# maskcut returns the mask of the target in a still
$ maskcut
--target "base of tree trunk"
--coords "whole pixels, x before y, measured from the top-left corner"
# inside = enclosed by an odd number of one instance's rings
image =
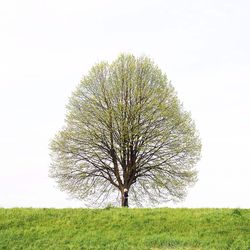
[[[128,198],[125,198],[122,196],[121,206],[124,207],[128,207]]]

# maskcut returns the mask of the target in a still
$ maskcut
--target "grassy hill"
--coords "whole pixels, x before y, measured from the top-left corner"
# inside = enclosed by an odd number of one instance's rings
[[[150,249],[155,250],[166,249],[201,249],[250,250],[250,210],[232,209],[170,209],[166,208],[156,209],[128,209],[124,208],[96,209],[36,209],[16,208],[14,209],[0,209],[0,249],[81,249],[112,249],[116,250],[123,249]]]

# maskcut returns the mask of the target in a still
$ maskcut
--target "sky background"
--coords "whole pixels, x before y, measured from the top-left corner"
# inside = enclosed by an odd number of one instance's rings
[[[25,0],[21,1],[1,0],[0,5],[0,207],[82,207],[82,202],[70,199],[67,194],[59,191],[54,180],[47,177],[50,161],[48,145],[50,140],[63,125],[66,111],[65,107],[72,92],[93,64],[102,60],[112,61],[122,52],[132,53],[137,56],[144,55],[151,57],[172,82],[185,109],[191,112],[202,140],[202,159],[197,165],[199,181],[189,191],[185,201],[177,204],[162,204],[166,206],[191,207],[229,207],[250,208],[250,27],[250,0],[178,0],[174,1],[166,0],[91,0],[87,1],[45,0]]]

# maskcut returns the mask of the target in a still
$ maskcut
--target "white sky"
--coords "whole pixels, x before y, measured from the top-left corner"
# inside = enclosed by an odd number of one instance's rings
[[[113,0],[70,0],[29,0],[0,0],[0,207],[77,207],[83,204],[78,201],[68,199],[66,194],[59,191],[54,181],[47,176],[50,161],[48,146],[49,141],[63,124],[68,98],[79,82],[82,75],[86,73],[94,63],[103,60],[114,60],[120,52],[130,52],[138,56],[143,54],[151,57],[168,76],[174,85],[185,108],[190,111],[200,133],[203,145],[202,159],[197,166],[199,170],[199,181],[190,191],[185,201],[176,205],[190,207],[233,207],[250,208],[250,50],[250,0],[175,0],[131,0],[127,1]]]

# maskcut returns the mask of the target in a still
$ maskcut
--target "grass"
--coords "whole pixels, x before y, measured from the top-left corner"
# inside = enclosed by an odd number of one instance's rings
[[[0,249],[68,249],[112,249],[117,250],[121,249],[160,250],[174,249],[193,250],[204,249],[211,250],[215,249],[222,250],[250,250],[250,209],[171,209],[167,208],[151,209],[133,209],[119,208],[97,209],[43,209],[21,208],[16,208],[12,209],[0,209]]]

